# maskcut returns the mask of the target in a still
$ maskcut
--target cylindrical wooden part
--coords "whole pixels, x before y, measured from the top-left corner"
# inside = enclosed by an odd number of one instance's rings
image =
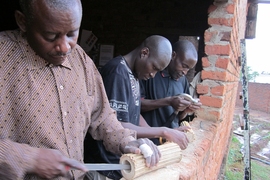
[[[190,130],[189,129],[187,133],[186,131],[186,135],[189,141],[189,143],[193,142],[195,139],[195,134],[193,130],[191,129]],[[187,126],[191,128],[191,126],[190,125],[187,121],[182,121],[181,124],[181,126]]]
[[[157,166],[150,168],[146,167],[145,160],[146,159],[142,156],[144,155],[134,154],[125,154],[121,156],[120,160],[120,164],[128,164],[131,166],[131,170],[121,170],[122,175],[125,179],[129,180],[133,179],[142,175],[161,168],[171,164],[180,162],[182,157],[181,150],[179,146],[175,143],[169,142],[166,143],[158,146],[159,151],[160,149],[161,156],[160,160],[157,165]]]
[[[192,132],[189,131],[185,133],[189,141],[189,143],[192,143],[195,139],[195,134]]]

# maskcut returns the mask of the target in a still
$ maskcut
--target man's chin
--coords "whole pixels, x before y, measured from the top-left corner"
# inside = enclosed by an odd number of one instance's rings
[[[48,62],[56,66],[63,64],[66,60],[67,58],[67,56],[55,56],[53,57],[49,57],[51,58],[47,60]]]
[[[176,82],[177,81],[182,77],[184,76],[182,75],[178,76],[177,76],[173,78]]]

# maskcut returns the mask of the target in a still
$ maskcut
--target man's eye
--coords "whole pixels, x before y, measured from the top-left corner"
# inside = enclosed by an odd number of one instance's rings
[[[54,36],[48,36],[44,38],[49,41],[54,41],[56,39],[56,35],[52,35]]]
[[[69,33],[68,32],[67,37],[74,37],[76,35],[73,33]]]
[[[189,69],[189,66],[185,65],[181,66],[186,69]]]
[[[159,71],[159,70],[155,65],[153,68],[154,71]]]
[[[74,37],[78,35],[79,31],[80,30],[76,30],[74,31],[70,31],[67,35],[67,37]]]

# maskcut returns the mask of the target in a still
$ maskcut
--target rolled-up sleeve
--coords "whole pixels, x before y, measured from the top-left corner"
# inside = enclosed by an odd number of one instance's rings
[[[0,139],[0,177],[1,177],[5,179],[23,179],[24,176],[26,172],[28,172],[32,170],[35,164],[35,160],[37,157],[38,149],[36,148],[30,147],[29,145],[16,143],[11,141],[7,139]]]

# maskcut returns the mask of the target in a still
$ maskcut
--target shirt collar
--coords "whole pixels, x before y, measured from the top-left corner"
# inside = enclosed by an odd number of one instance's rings
[[[167,69],[167,68],[161,71],[160,72],[161,76],[164,78],[169,78],[167,77],[171,78],[171,77]]]
[[[44,59],[42,58],[38,55],[36,53],[30,46],[25,36],[20,30],[19,32],[18,41],[22,43],[24,45],[21,47],[23,50],[24,55],[23,59],[26,60],[31,70],[40,69],[48,66],[52,67],[53,65],[48,62]],[[62,64],[60,66],[70,69],[71,69],[70,58],[72,57],[72,53],[67,56],[67,60]]]

